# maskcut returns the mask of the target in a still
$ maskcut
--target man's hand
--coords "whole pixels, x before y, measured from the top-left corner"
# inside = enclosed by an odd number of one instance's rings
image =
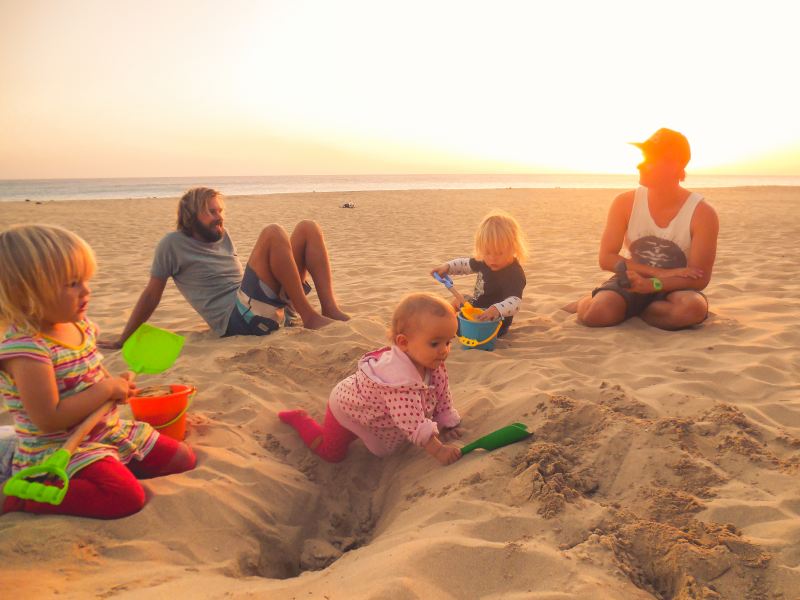
[[[123,343],[118,339],[114,340],[108,339],[103,340],[97,340],[97,346],[103,349],[112,350],[116,350],[121,349]]]
[[[478,321],[495,321],[500,318],[500,314],[497,308],[494,305],[485,310],[484,310],[482,314],[478,316]]]
[[[652,278],[644,277],[633,271],[628,271],[628,276],[630,283],[628,290],[634,293],[645,294],[652,294],[658,292],[654,289]]]

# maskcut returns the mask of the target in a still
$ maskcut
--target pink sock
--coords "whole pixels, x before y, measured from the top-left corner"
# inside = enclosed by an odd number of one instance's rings
[[[339,424],[328,407],[323,428],[303,410],[282,411],[278,413],[280,420],[291,426],[296,430],[307,447],[311,448],[312,443],[319,440],[317,447],[312,451],[328,462],[340,462],[346,457],[349,445],[357,436]]]
[[[322,427],[307,414],[305,410],[300,410],[282,411],[278,413],[280,420],[294,428],[298,433],[306,446],[310,447],[313,442],[322,435]]]

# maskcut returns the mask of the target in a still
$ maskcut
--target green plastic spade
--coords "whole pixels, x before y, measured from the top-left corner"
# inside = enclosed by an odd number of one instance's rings
[[[470,443],[461,448],[461,454],[464,455],[478,448],[489,450],[496,449],[516,442],[526,438],[533,434],[527,430],[527,425],[521,423],[514,423],[497,430]]]
[[[72,454],[84,438],[114,404],[112,401],[108,401],[88,416],[70,436],[62,447],[39,464],[21,470],[7,481],[2,489],[5,494],[27,500],[58,505],[63,501],[69,486],[69,477],[66,473],[66,469]]]
[[[142,373],[157,374],[162,372],[171,367],[181,351],[184,341],[183,336],[144,323],[126,340],[122,348],[122,355],[130,370],[138,374]]]

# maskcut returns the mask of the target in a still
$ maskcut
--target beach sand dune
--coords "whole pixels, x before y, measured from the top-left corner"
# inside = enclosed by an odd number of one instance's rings
[[[183,354],[169,373],[141,377],[143,384],[189,383],[199,388],[190,412],[188,441],[198,451],[199,465],[193,472],[144,482],[151,497],[143,512],[118,522],[15,514],[0,517],[0,580],[17,597],[169,597],[547,599],[800,599],[800,279],[793,245],[800,236],[800,190],[791,188],[701,189],[720,213],[721,229],[716,270],[708,290],[712,314],[701,328],[677,332],[655,331],[636,318],[613,329],[586,329],[560,308],[604,279],[597,266],[597,244],[614,190],[509,190],[322,193],[229,198],[226,222],[244,261],[263,223],[277,222],[287,228],[307,217],[322,224],[330,250],[338,297],[353,319],[315,332],[292,327],[265,338],[215,338],[170,283],[152,322],[188,336]],[[470,253],[475,227],[491,207],[514,213],[526,231],[531,249],[523,310],[492,353],[455,348],[447,362],[455,402],[464,419],[465,442],[515,421],[524,421],[535,434],[528,440],[488,453],[477,451],[445,469],[415,447],[385,459],[375,458],[357,441],[345,462],[333,466],[315,458],[276,416],[281,409],[301,407],[321,417],[331,386],[352,372],[360,355],[383,344],[391,310],[404,293],[420,290],[448,295],[428,274],[432,265]],[[96,250],[99,262],[90,313],[108,336],[120,332],[147,278],[154,245],[174,223],[175,199],[0,204],[0,224],[32,222],[61,224],[81,234]],[[106,353],[110,370],[125,368],[119,353]],[[455,280],[462,292],[471,289],[472,277]]]

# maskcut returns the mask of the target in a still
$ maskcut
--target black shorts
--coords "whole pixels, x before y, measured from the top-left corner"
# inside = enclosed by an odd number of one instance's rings
[[[692,291],[702,296],[706,303],[708,309],[708,302],[707,298],[703,292],[694,289],[688,290],[673,290],[669,292],[658,292],[650,294],[645,294],[635,293],[619,285],[618,277],[615,275],[599,286],[592,291],[592,298],[600,291],[612,291],[622,296],[626,303],[625,319],[641,315],[644,311],[652,302],[660,300],[665,300],[672,291]]]

